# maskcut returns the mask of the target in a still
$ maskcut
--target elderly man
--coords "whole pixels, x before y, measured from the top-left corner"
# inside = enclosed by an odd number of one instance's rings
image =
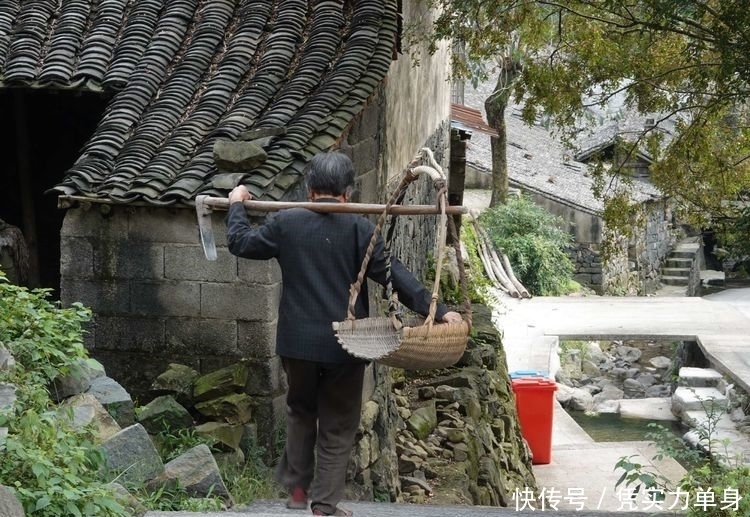
[[[282,273],[282,293],[279,309],[276,348],[288,380],[287,407],[288,416],[285,450],[277,472],[278,480],[292,492],[286,506],[306,510],[309,501],[313,515],[352,515],[349,510],[338,506],[344,492],[347,466],[360,418],[365,362],[348,354],[339,344],[332,328],[332,322],[346,319],[349,300],[349,286],[356,278],[374,227],[369,220],[359,215],[344,213],[320,213],[300,208],[283,210],[258,229],[251,228],[242,201],[252,198],[244,186],[238,186],[229,195],[230,206],[227,221],[227,236],[230,253],[249,259],[277,259]],[[353,191],[355,174],[351,160],[341,152],[316,154],[306,168],[305,176],[309,200],[322,203],[347,203]],[[427,315],[432,295],[395,257],[391,265],[392,284],[403,304],[422,315]],[[366,276],[385,285],[387,267],[383,240],[378,239]],[[360,319],[369,315],[367,291],[364,285],[355,304],[355,316]],[[462,320],[460,315],[438,303],[435,321],[454,322]]]

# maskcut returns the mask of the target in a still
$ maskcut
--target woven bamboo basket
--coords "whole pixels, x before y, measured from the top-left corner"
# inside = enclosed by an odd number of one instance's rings
[[[346,320],[334,324],[338,339],[344,349],[356,357],[375,361],[389,366],[407,369],[428,369],[441,368],[453,365],[462,357],[468,341],[469,325],[466,321],[455,323],[434,323],[430,325],[425,319],[415,318],[404,319],[404,326],[397,331],[389,317],[373,317],[356,320]]]
[[[407,369],[430,369],[447,367],[454,364],[462,357],[467,344],[471,326],[471,311],[465,283],[465,272],[459,249],[456,254],[460,276],[461,286],[466,302],[466,313],[464,321],[453,323],[438,323],[434,321],[444,251],[446,222],[451,226],[453,241],[458,249],[458,238],[453,220],[446,219],[445,208],[447,203],[444,177],[438,172],[439,166],[432,160],[435,167],[417,167],[407,170],[399,186],[387,205],[376,226],[358,278],[350,289],[351,295],[347,320],[332,323],[338,341],[347,352],[356,357],[375,361],[389,366]],[[407,317],[402,320],[395,317],[396,311],[395,304],[391,303],[389,316],[354,319],[353,313],[354,302],[359,293],[371,252],[389,208],[397,199],[401,199],[406,188],[422,171],[430,174],[437,190],[439,203],[442,208],[438,235],[440,245],[436,266],[436,276],[429,313],[425,318]]]

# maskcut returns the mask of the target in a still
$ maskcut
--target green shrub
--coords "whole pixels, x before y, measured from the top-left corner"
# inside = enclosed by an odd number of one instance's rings
[[[0,483],[14,489],[27,514],[40,517],[73,516],[117,516],[130,514],[120,503],[109,485],[101,481],[98,472],[103,463],[103,457],[87,429],[74,429],[62,418],[49,397],[48,387],[55,377],[68,371],[71,365],[87,355],[82,342],[82,323],[90,319],[90,311],[79,304],[64,309],[48,301],[49,291],[28,289],[8,284],[0,274],[0,343],[10,351],[16,361],[14,368],[0,372],[0,381],[16,385],[17,402],[0,413],[0,426],[9,430],[0,447]]]
[[[575,268],[564,250],[573,240],[563,229],[564,222],[536,205],[526,196],[509,199],[507,203],[489,208],[480,215],[479,222],[487,233],[494,246],[506,254],[511,262],[516,277],[532,294],[545,296],[567,294],[574,288],[575,284],[571,279]]]

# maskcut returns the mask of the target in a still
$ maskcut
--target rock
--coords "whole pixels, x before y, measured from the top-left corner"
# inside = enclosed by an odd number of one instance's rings
[[[207,422],[194,427],[196,434],[204,438],[221,445],[231,450],[240,450],[245,434],[247,430],[245,425],[235,425],[224,422]]]
[[[666,369],[670,367],[671,363],[671,359],[667,357],[663,356],[657,356],[649,359],[649,364],[658,369]]]
[[[425,439],[435,428],[437,424],[437,416],[434,401],[430,401],[428,404],[415,410],[406,422],[407,428],[419,439]]]
[[[25,517],[25,512],[18,498],[12,489],[4,485],[0,485],[0,514],[3,517]]]
[[[593,378],[597,377],[601,375],[601,371],[597,363],[587,359],[581,362],[581,367],[582,373],[587,376]]]
[[[152,383],[150,387],[151,393],[157,396],[162,395],[172,395],[178,403],[187,406],[192,405],[192,386],[196,379],[200,377],[200,373],[192,368],[180,364],[170,363],[167,370],[158,376]]]
[[[645,393],[645,389],[637,379],[631,378],[627,378],[623,383],[623,390],[625,394],[626,398],[638,398],[643,397]]]
[[[410,475],[416,470],[420,467],[423,462],[421,459],[415,456],[407,456],[403,455],[399,456],[398,463],[398,473],[401,475]]]
[[[458,389],[454,387],[446,385],[439,385],[435,390],[435,396],[441,399],[451,401],[456,401]]]
[[[595,404],[610,400],[621,400],[624,396],[624,392],[613,384],[609,384],[604,386],[599,393],[594,396],[593,400]]]
[[[672,394],[672,389],[670,385],[661,384],[657,384],[649,387],[645,390],[644,396],[648,398],[659,398],[668,397]]]
[[[641,373],[636,379],[644,388],[648,388],[656,383],[656,379],[654,375],[647,373]]]
[[[609,360],[608,356],[603,352],[600,345],[598,341],[588,341],[585,345],[585,356],[591,361],[596,364],[600,364]]]
[[[133,496],[125,487],[118,483],[112,483],[109,484],[118,501],[128,510],[130,515],[137,516],[142,516],[146,514],[148,510],[140,501],[137,497]]]
[[[86,392],[90,387],[94,379],[105,375],[104,367],[99,362],[94,359],[89,358],[87,359],[81,359],[72,363],[69,370],[66,374],[57,376],[52,382],[50,389],[50,395],[53,400],[58,402],[68,397]]]
[[[453,458],[454,460],[460,462],[465,461],[469,458],[468,450],[469,452],[468,445],[464,443],[458,443],[452,444]]]
[[[449,442],[454,443],[460,443],[466,441],[466,435],[464,431],[460,429],[446,429],[446,437]]]
[[[614,350],[614,355],[619,358],[631,364],[639,361],[642,354],[641,350],[637,348],[623,345],[617,346]]]
[[[0,345],[0,371],[11,370],[15,367],[15,358],[11,354],[4,346]]]
[[[102,444],[102,450],[104,454],[106,466],[103,475],[110,481],[116,480],[127,483],[141,484],[156,477],[163,472],[164,466],[154,445],[144,427],[139,424],[135,424],[120,431]]]
[[[218,466],[207,445],[201,444],[192,448],[185,453],[165,465],[163,473],[149,483],[150,487],[169,485],[171,480],[175,480],[180,487],[193,497],[203,497],[212,496],[221,498],[230,507],[233,503],[232,497],[227,489],[221,477]]]
[[[120,431],[121,427],[107,411],[105,407],[90,393],[75,396],[65,400],[62,405],[63,408],[72,408],[72,423],[75,428],[82,428],[86,426],[92,426],[94,430],[94,435],[95,443],[101,443],[109,439]],[[67,417],[67,412],[60,412],[60,417]]]
[[[125,428],[135,423],[135,410],[133,401],[129,393],[118,383],[112,378],[105,376],[95,378],[92,382],[87,392],[92,395],[106,408],[108,413],[113,417],[120,427]]]
[[[160,432],[186,429],[192,426],[194,422],[191,414],[170,395],[165,395],[156,398],[144,406],[143,406],[136,411],[137,421],[146,429],[149,434],[159,434]]]
[[[0,410],[12,408],[15,403],[17,399],[16,392],[16,386],[12,384],[8,383],[0,383]]]
[[[430,485],[423,479],[415,475],[416,476],[400,476],[400,478],[402,489],[407,486],[415,486],[422,490],[425,494],[432,495],[432,489]]]
[[[254,169],[264,163],[267,158],[267,154],[263,149],[254,142],[242,141],[233,141],[221,139],[217,139],[214,144],[213,149],[213,153],[214,161],[218,170],[223,173],[246,172]]]
[[[193,396],[196,401],[200,402],[228,395],[243,390],[247,382],[248,374],[247,368],[243,364],[237,363],[199,377],[195,381],[193,388]]]
[[[231,424],[244,424],[250,422],[252,413],[252,409],[255,405],[254,401],[250,396],[245,393],[234,393],[195,404],[194,409],[205,417],[219,419]]]
[[[360,421],[360,429],[362,432],[372,430],[374,426],[380,410],[380,407],[378,403],[372,400],[368,400],[363,405]]]
[[[575,388],[558,384],[555,394],[557,400],[563,407],[567,407],[574,410],[585,411],[591,410],[593,407],[593,397],[589,392],[581,388]]]
[[[595,400],[594,401],[593,411],[597,413],[608,414],[617,414],[620,412],[620,408],[621,400],[603,400],[599,401]]]
[[[425,386],[419,388],[418,393],[420,398],[424,400],[428,400],[434,398],[436,395],[436,391],[435,387],[431,386]]]

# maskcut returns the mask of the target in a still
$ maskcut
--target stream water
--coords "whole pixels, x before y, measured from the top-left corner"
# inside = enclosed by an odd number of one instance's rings
[[[582,411],[567,411],[571,416],[586,433],[596,442],[652,441],[648,434],[657,431],[649,425],[654,424],[661,426],[675,434],[679,438],[687,431],[679,421],[671,421],[627,418],[623,418],[616,414],[609,413],[589,414]]]

